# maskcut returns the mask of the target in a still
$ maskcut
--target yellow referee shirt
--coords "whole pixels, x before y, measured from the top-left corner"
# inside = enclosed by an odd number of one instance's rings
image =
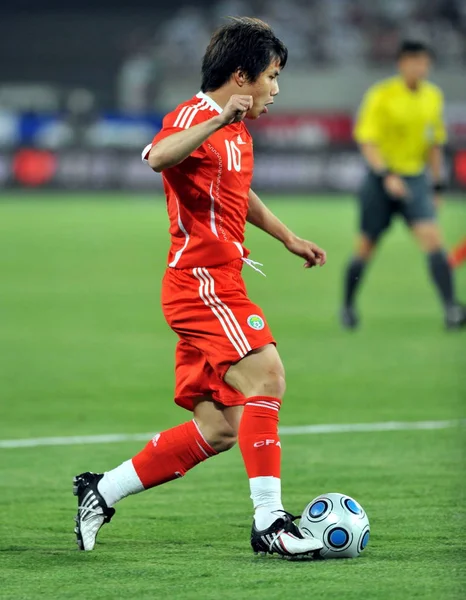
[[[358,143],[372,143],[377,145],[389,170],[402,175],[417,175],[425,169],[428,150],[431,146],[444,144],[446,140],[446,133],[443,117],[443,95],[440,89],[432,83],[423,80],[415,91],[408,88],[401,77],[397,76],[382,81],[371,87],[366,93],[361,106],[353,134]]]

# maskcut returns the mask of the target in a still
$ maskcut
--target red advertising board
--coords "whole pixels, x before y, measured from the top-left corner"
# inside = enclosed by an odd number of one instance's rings
[[[284,114],[270,115],[247,124],[254,138],[255,146],[281,150],[289,149],[296,150],[317,149],[322,147],[347,145],[352,143],[352,117],[346,113],[319,114],[303,113],[301,114]]]

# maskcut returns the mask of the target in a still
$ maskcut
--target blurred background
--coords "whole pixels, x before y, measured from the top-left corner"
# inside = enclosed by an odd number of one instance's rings
[[[444,332],[441,305],[431,284],[425,259],[400,221],[382,242],[358,301],[363,325],[354,333],[339,328],[344,268],[351,254],[357,219],[355,192],[365,168],[351,137],[352,122],[365,89],[395,71],[394,56],[401,38],[412,36],[431,43],[438,58],[431,77],[445,92],[449,139],[447,151],[448,192],[438,215],[449,251],[466,233],[466,0],[198,0],[169,2],[154,0],[1,0],[0,5],[0,515],[1,597],[7,599],[88,597],[98,582],[100,599],[248,600],[308,598],[311,584],[314,598],[464,600],[465,460],[464,429],[466,377],[465,332]],[[159,307],[160,284],[168,248],[167,218],[160,176],[141,162],[141,152],[161,126],[162,116],[200,89],[200,60],[213,29],[228,15],[258,16],[270,23],[290,49],[288,65],[280,77],[280,95],[269,114],[252,123],[256,161],[254,188],[292,230],[328,250],[328,265],[308,271],[273,238],[248,225],[247,242],[252,258],[264,264],[265,279],[250,268],[242,269],[250,297],[264,309],[286,366],[288,386],[280,423],[291,434],[283,436],[283,485],[286,507],[298,514],[310,499],[325,491],[340,491],[355,497],[368,511],[372,528],[369,549],[356,563],[319,561],[309,566],[253,562],[248,545],[251,509],[247,483],[238,448],[203,464],[185,478],[124,502],[113,525],[101,534],[98,554],[84,559],[75,549],[73,529],[76,506],[70,489],[72,475],[89,470],[104,471],[134,455],[151,435],[188,418],[172,401],[175,336],[165,323]],[[466,301],[466,268],[455,268],[459,299]]]
[[[354,191],[364,168],[351,140],[351,123],[365,89],[374,81],[393,73],[396,48],[402,38],[411,37],[429,42],[438,56],[432,78],[444,89],[449,136],[447,171],[452,188],[466,189],[466,2],[459,0],[287,0],[179,0],[175,3],[155,1],[89,0],[66,4],[57,0],[3,0],[0,7],[0,188],[126,189],[146,191],[160,188],[160,178],[140,163],[140,151],[160,128],[162,115],[199,90],[201,59],[212,31],[228,15],[254,15],[270,23],[290,49],[290,59],[281,79],[281,96],[268,117],[251,125],[255,138],[256,158],[255,187],[266,191]]]

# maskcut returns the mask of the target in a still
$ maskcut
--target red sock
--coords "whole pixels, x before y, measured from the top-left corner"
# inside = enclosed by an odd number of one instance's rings
[[[461,243],[454,247],[449,256],[449,262],[452,267],[456,267],[466,261],[466,238]]]
[[[263,396],[255,396],[247,399],[239,429],[238,441],[247,472],[249,478],[268,476],[280,478],[281,447],[278,432],[278,412],[282,401],[278,398]]]
[[[206,442],[197,425],[193,420],[158,434],[147,444],[143,450],[132,459],[133,466],[144,488],[148,489],[182,476],[189,470],[201,462],[218,453]]]

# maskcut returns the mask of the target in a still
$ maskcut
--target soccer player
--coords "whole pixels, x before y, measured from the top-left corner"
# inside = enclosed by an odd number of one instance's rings
[[[267,208],[250,188],[253,170],[252,140],[243,120],[265,114],[279,92],[278,77],[287,60],[287,49],[266,23],[250,18],[234,18],[214,34],[203,58],[201,91],[165,117],[162,129],[142,154],[154,171],[162,173],[170,223],[171,245],[162,287],[162,307],[167,322],[179,337],[176,350],[175,403],[193,413],[194,419],[158,434],[133,458],[103,474],[86,472],[74,478],[74,494],[79,498],[75,532],[80,550],[92,550],[100,527],[114,516],[116,503],[130,494],[138,493],[182,476],[197,464],[231,448],[238,440],[249,481],[254,510],[251,540],[253,551],[261,553],[277,553],[287,558],[309,556],[322,547],[320,540],[305,538],[293,521],[295,517],[284,510],[281,499],[280,470],[281,447],[278,432],[278,416],[285,389],[285,373],[274,339],[261,309],[248,298],[241,273],[244,264],[255,266],[243,244],[246,220],[280,241],[288,251],[304,259],[306,268],[326,264],[326,253],[318,246],[295,235]]]
[[[421,42],[405,41],[398,51],[398,65],[399,75],[377,83],[369,89],[364,98],[355,127],[355,138],[368,165],[368,172],[360,192],[360,233],[355,254],[347,267],[344,278],[344,297],[341,315],[342,325],[347,328],[356,328],[359,320],[355,307],[356,293],[381,236],[390,225],[394,214],[401,214],[426,256],[432,280],[438,291],[443,305],[446,328],[456,329],[466,323],[466,311],[456,300],[452,272],[436,218],[434,199],[445,189],[442,177],[443,153],[442,146],[447,139],[443,119],[443,99],[441,90],[426,80],[431,64],[431,50]],[[430,178],[426,172],[426,166],[430,172]]]
[[[450,265],[454,268],[456,268],[462,264],[466,261],[466,237],[450,251],[449,258]]]

